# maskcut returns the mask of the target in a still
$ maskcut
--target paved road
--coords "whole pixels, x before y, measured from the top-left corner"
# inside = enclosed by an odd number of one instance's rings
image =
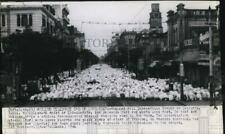
[[[209,105],[209,101],[199,101],[185,102],[169,101],[165,101],[147,100],[131,100],[119,99],[121,100],[115,99],[111,99],[101,100],[96,99],[92,100],[62,100],[54,101],[36,102],[32,102],[24,103],[17,105],[12,105],[11,106],[28,107],[84,107],[82,106],[86,107],[107,106],[183,106],[187,105],[189,106],[194,105],[192,106],[201,105],[205,106]],[[221,102],[217,102],[217,106],[219,104],[221,104]]]
[[[67,100],[47,101],[49,99],[54,98],[65,98],[69,99],[72,92],[72,99],[75,95],[74,93],[76,90],[76,94],[83,94],[83,92],[89,95],[98,94],[98,96],[109,96],[113,97],[117,93],[121,91],[125,94],[131,94],[135,95],[140,92],[139,96],[143,96],[147,94],[149,98],[161,97],[166,95],[166,98],[172,97],[166,93],[162,93],[157,89],[164,89],[166,83],[164,80],[160,81],[160,80],[155,81],[154,79],[149,79],[148,82],[144,81],[137,81],[132,78],[129,73],[125,72],[122,70],[114,69],[107,65],[95,65],[88,69],[83,71],[78,77],[74,79],[70,79],[70,81],[65,82],[60,86],[56,89],[52,86],[52,92],[48,93],[48,99],[46,94],[41,94],[41,96],[35,98],[41,98],[38,102],[30,101],[23,103],[18,104],[6,105],[4,106],[13,106],[42,107],[42,106],[51,107],[57,106],[62,107],[73,106],[77,107],[84,106],[117,106],[171,106],[194,105],[209,105],[209,101],[202,101],[180,102],[175,101],[145,100],[141,100],[125,99],[124,97],[112,99],[102,99],[94,98],[90,100],[84,99],[81,100],[77,99],[71,100]],[[180,95],[177,91],[171,95],[175,98]],[[149,87],[151,87],[151,94],[149,91]],[[134,84],[126,84],[129,82]],[[159,92],[161,94],[155,94]],[[122,78],[118,80],[121,76]],[[40,101],[44,99],[45,101]]]

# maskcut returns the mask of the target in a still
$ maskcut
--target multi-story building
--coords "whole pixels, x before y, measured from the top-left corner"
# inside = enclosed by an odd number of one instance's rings
[[[133,31],[125,31],[121,33],[120,38],[120,43],[119,44],[123,46],[127,46],[129,50],[135,48],[136,46],[135,40],[136,38],[137,32]]]
[[[167,50],[166,43],[167,43],[166,41],[167,37],[167,33],[158,33],[153,32],[149,33],[149,41],[150,39],[149,44],[150,42],[149,48],[149,52],[152,53],[159,53],[163,52]]]
[[[121,64],[121,63],[125,64],[125,61],[121,62],[121,59],[127,59],[127,57],[120,57],[119,59],[119,56],[124,55],[126,55],[128,51],[127,52],[128,48],[128,44],[125,44],[125,40],[123,36],[123,38],[121,38],[122,33],[114,33],[116,34],[112,36],[112,39],[110,43],[108,44],[107,45],[107,54],[104,56],[106,57],[105,60],[107,62],[113,66],[117,67],[122,65]]]
[[[82,33],[79,31],[74,26],[70,26],[68,27],[69,33],[68,38],[69,36],[69,42],[67,47],[71,48],[78,49],[79,52],[81,50],[84,49],[85,45],[85,37],[84,33]]]
[[[15,6],[9,5],[5,6],[1,6],[0,11],[0,37],[1,39],[10,35],[14,33],[18,33],[22,32],[26,29],[30,29],[33,31],[43,33],[48,33],[52,35],[56,34],[56,23],[57,21],[54,16],[55,11],[54,10],[51,6],[43,5],[45,6],[39,5],[32,5],[34,6],[28,5],[17,5]],[[4,65],[2,65],[2,69],[0,73],[0,87],[1,85],[3,99],[9,100],[13,98],[16,99],[21,96],[21,90],[16,90],[20,88],[20,76],[22,65],[20,61],[15,60],[12,56],[6,55],[3,54],[1,58],[3,60]],[[3,51],[6,44],[3,44],[2,40],[0,41],[1,45],[1,49],[3,49]]]
[[[107,55],[105,56],[107,56],[114,52],[118,52],[118,48],[120,35],[117,33],[113,36],[112,37],[111,43],[107,44],[108,45],[107,48]]]
[[[69,13],[69,8],[68,10],[67,5],[17,5],[11,6],[13,5],[9,5],[5,6],[2,6],[0,10],[1,26],[0,24],[1,30],[1,37],[5,37],[8,36],[13,33],[19,32],[23,32],[23,30],[28,28],[32,30],[33,31],[41,33],[48,33],[59,38],[63,40],[63,47],[67,47],[70,42],[71,38],[69,28],[68,30],[68,25],[70,21],[68,17]],[[76,34],[82,38],[84,38],[84,35],[76,33]]]
[[[34,31],[42,33],[43,32],[47,32],[53,34],[55,34],[56,30],[56,23],[57,21],[55,17],[54,16],[54,9],[50,6],[44,5],[46,6],[29,6],[25,5],[21,6],[12,6],[8,5],[6,6],[2,6],[0,10],[1,20],[1,33],[2,37],[4,37],[17,32],[22,32],[24,29],[29,28],[33,30]]]
[[[84,40],[84,33],[75,32],[71,37],[68,28],[69,21],[68,17],[69,11],[66,5],[11,5],[1,6],[0,11],[0,39],[8,36],[14,33],[21,33],[26,29],[30,29],[35,32],[43,33],[47,33],[58,38],[63,40],[63,45],[67,45],[71,48],[75,48],[75,49],[84,47],[84,43],[77,41],[81,44],[76,44],[75,37],[79,37],[80,40]],[[13,94],[14,98],[19,97],[21,94],[19,89],[20,87],[20,74],[22,66],[21,62],[16,60],[11,57],[7,55],[2,54],[1,57],[4,61],[3,60],[4,65],[1,65],[0,78],[0,86],[3,90],[1,95],[5,96],[9,96],[9,99]],[[0,40],[1,46],[1,51],[2,53],[5,47],[7,45],[5,44],[2,45],[2,40]],[[7,92],[11,94],[12,95],[7,95]],[[71,39],[72,41],[74,43],[71,43]]]
[[[67,5],[52,5],[53,9],[54,7],[55,13],[55,18],[60,21],[61,25],[66,26],[70,23],[70,21],[68,17],[69,13],[69,9],[68,9]]]
[[[201,65],[203,61],[209,62],[208,53],[209,49],[207,41],[202,44],[199,43],[200,35],[205,34],[209,30],[209,26],[208,22],[209,18],[209,9],[186,9],[184,4],[177,4],[177,8],[176,12],[171,10],[166,13],[168,18],[167,22],[168,28],[168,47],[169,51],[174,52],[176,56],[175,55],[177,63],[182,62],[184,65],[185,76],[187,79],[187,81],[195,85],[207,86],[208,78],[209,66],[207,65],[205,66]],[[216,24],[217,14],[216,9],[211,9],[211,22]],[[213,31],[213,35],[218,32],[215,25],[212,26]],[[216,37],[213,40],[213,46],[218,46],[218,41],[216,44]]]
[[[69,34],[69,29],[66,27],[69,25],[70,21],[68,17],[69,13],[69,9],[68,9],[67,5],[52,5],[52,6],[55,10],[55,18],[56,18],[58,23],[57,24],[58,28],[57,29],[57,37],[64,40],[65,44],[67,44],[69,39],[67,37],[70,33]]]
[[[85,34],[78,31],[79,32],[75,33],[75,37],[74,41],[77,49],[80,50],[85,49]]]
[[[150,32],[155,31],[158,33],[162,33],[163,31],[162,24],[162,20],[161,13],[159,9],[159,3],[155,3],[151,5],[151,10],[152,8],[150,15],[149,23],[150,25]]]
[[[150,18],[149,20],[150,28],[148,33],[143,35],[143,38],[148,38],[148,40],[145,40],[145,44],[148,44],[146,45],[145,46],[144,53],[146,61],[146,66],[147,66],[156,60],[161,60],[159,56],[160,55],[165,51],[167,50],[167,46],[166,41],[167,37],[167,33],[163,33],[162,20],[161,13],[159,9],[159,4],[157,3],[153,3],[151,6],[152,9],[150,13]]]
[[[167,13],[168,21],[167,19],[168,31],[168,46],[170,50],[177,50],[183,47],[185,47],[185,43],[184,45],[185,40],[194,39],[198,38],[199,37],[201,33],[206,33],[204,32],[208,31],[208,23],[207,25],[208,20],[208,16],[209,10],[207,9],[188,9],[184,8],[184,3],[183,5],[182,3],[177,5],[177,11],[175,12],[172,10],[168,11]],[[217,13],[215,9],[213,9],[211,10],[212,16],[212,22],[216,22]]]
[[[150,43],[149,38],[150,40],[149,35],[149,30],[145,30],[147,29],[143,30],[138,33],[137,34],[136,39],[136,43],[138,47],[143,47],[149,45],[149,41]]]

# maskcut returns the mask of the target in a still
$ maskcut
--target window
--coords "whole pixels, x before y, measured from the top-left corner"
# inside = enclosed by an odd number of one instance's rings
[[[2,26],[4,27],[6,22],[5,21],[5,17],[4,13],[1,17],[3,18],[1,18],[2,20]]]
[[[196,13],[197,12],[193,11],[193,15],[196,15]]]
[[[132,43],[132,39],[128,39],[130,40],[128,41],[131,46]]]
[[[17,26],[21,26],[21,19],[20,14],[17,14]]]
[[[205,15],[205,11],[202,11],[202,15]]]
[[[196,11],[196,15],[199,15],[200,14],[199,11]]]
[[[32,22],[33,18],[32,20],[32,14],[29,14],[29,26],[32,26]]]
[[[174,32],[175,36],[175,42],[177,42],[177,29],[176,27]]]
[[[46,18],[43,14],[42,16],[42,26],[45,27],[46,25]]]
[[[53,33],[54,31],[53,32],[54,28],[53,30],[53,25],[51,25],[50,28],[50,32]]]
[[[28,26],[28,18],[27,14],[22,14],[22,26]]]
[[[47,29],[48,33],[50,29],[50,25],[48,21],[47,23]]]
[[[32,18],[32,14],[17,14],[17,26],[32,26],[32,20],[33,22]]]
[[[157,42],[157,44],[160,44],[160,39],[158,37]]]

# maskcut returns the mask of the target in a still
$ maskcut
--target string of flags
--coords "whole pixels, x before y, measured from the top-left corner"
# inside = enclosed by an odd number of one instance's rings
[[[131,22],[127,23],[123,23],[109,22],[102,22],[88,21],[82,21],[82,24],[86,23],[87,24],[98,24],[111,25],[149,25],[149,23],[139,22],[129,23]]]

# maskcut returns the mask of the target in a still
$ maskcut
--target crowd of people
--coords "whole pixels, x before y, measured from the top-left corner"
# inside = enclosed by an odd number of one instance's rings
[[[180,100],[180,84],[177,82],[173,82],[173,87],[169,86],[169,80],[165,79],[149,78],[145,80],[139,80],[135,79],[135,74],[131,73],[124,69],[113,68],[108,65],[104,64],[96,64],[87,69],[86,69],[72,77],[65,78],[62,82],[52,85],[47,85],[50,89],[49,92],[44,92],[31,96],[29,100],[36,101],[48,101],[62,99],[66,100],[71,99],[86,99],[84,98],[93,99],[97,99],[95,98],[102,99],[113,98],[138,99],[143,100],[147,99],[171,101],[176,100]],[[202,87],[195,88],[189,84],[184,84],[184,96],[185,100],[190,101],[208,99],[210,97],[208,89],[200,88]]]

